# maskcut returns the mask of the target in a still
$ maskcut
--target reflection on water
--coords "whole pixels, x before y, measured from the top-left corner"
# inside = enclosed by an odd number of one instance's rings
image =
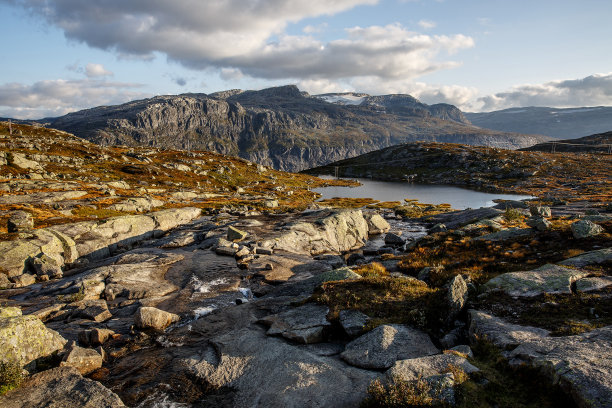
[[[453,186],[416,184],[407,182],[399,182],[381,181],[366,179],[357,179],[362,185],[358,187],[325,187],[312,190],[322,194],[322,200],[336,197],[357,198],[370,198],[382,201],[402,201],[406,199],[416,199],[423,203],[434,204],[449,203],[454,209],[461,209],[487,207],[495,205],[494,199],[518,200],[531,198],[531,196],[521,195],[486,193]]]

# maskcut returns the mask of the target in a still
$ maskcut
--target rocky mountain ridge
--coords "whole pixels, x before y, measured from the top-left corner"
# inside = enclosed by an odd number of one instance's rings
[[[484,128],[502,131],[545,135],[556,139],[575,138],[610,131],[612,127],[612,106],[596,106],[594,107],[568,108],[536,107],[529,107],[513,108],[490,112],[470,113],[465,114],[472,124]]]
[[[366,96],[360,105],[344,105],[327,102],[319,97],[312,97],[291,85],[257,91],[232,90],[209,95],[199,94],[165,95],[114,106],[104,106],[71,113],[61,117],[41,120],[45,125],[72,133],[82,138],[106,145],[115,144],[149,146],[167,149],[171,148],[207,150],[237,156],[281,170],[297,171],[401,143],[420,140],[494,146],[511,149],[526,147],[548,139],[541,136],[514,134],[475,128],[455,106],[442,104],[428,106],[407,95]]]

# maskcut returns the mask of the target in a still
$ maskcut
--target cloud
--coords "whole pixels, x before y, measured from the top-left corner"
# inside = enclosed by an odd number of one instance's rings
[[[88,63],[85,68],[85,73],[88,78],[101,77],[107,76],[111,76],[114,74],[110,71],[106,70],[104,66],[102,64]]]
[[[551,81],[543,84],[514,86],[511,90],[479,98],[476,108],[485,111],[496,110],[514,107],[535,106],[566,107],[574,107],[604,105],[612,105],[612,73],[596,74],[579,79]]]
[[[28,118],[33,119],[51,116],[58,116],[73,111],[93,106],[117,104],[140,98],[151,96],[137,90],[143,85],[137,84],[114,82],[109,82],[97,79],[67,80],[60,79],[40,81],[30,85],[15,83],[11,83],[0,85],[0,116],[24,119]]]
[[[240,73],[255,78],[274,80],[336,79],[358,76],[375,76],[381,78],[414,78],[427,73],[456,66],[457,62],[436,60],[442,54],[451,54],[474,45],[472,38],[460,34],[449,36],[430,36],[409,31],[398,24],[347,28],[343,37],[327,42],[321,42],[310,36],[319,28],[306,26],[303,35],[292,36],[286,34],[287,25],[309,18],[335,14],[358,6],[378,4],[379,0],[232,0],[201,1],[197,0],[176,0],[171,2],[160,0],[108,0],[103,3],[77,0],[1,0],[18,4],[63,30],[66,38],[85,43],[92,47],[112,51],[124,58],[151,58],[158,53],[165,54],[169,59],[196,70],[225,69]]]
[[[430,29],[435,28],[437,24],[435,22],[428,20],[420,20],[417,24],[422,28],[427,30]]]

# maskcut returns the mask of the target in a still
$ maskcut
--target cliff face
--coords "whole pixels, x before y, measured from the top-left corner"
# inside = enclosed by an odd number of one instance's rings
[[[211,151],[238,156],[283,170],[297,171],[397,144],[420,140],[485,145],[513,149],[525,147],[547,140],[543,137],[514,134],[475,128],[455,106],[442,104],[428,106],[408,95],[364,96],[359,104],[350,105],[331,103],[321,98],[302,93],[293,85],[256,91],[231,90],[210,95],[200,94],[185,94],[174,96],[160,96],[116,106],[99,107],[73,113],[48,120],[48,125],[98,143],[136,145]]]

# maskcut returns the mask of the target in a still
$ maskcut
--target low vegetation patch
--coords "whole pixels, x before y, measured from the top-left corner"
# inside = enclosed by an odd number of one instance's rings
[[[0,395],[3,395],[9,391],[16,388],[20,386],[24,379],[23,371],[20,364],[12,362],[0,362]]]

